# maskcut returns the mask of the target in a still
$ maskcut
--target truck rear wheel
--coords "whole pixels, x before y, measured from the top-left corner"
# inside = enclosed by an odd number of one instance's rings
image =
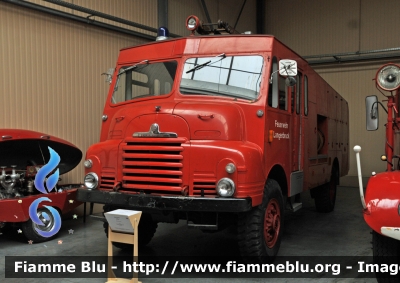
[[[398,257],[400,254],[400,246],[399,241],[389,237],[384,236],[374,231],[372,233],[373,254],[373,258],[374,264],[378,264],[379,266],[386,265],[396,264],[397,267],[400,262]],[[376,278],[379,283],[389,283],[400,282],[400,274],[392,275],[388,273],[382,273],[376,272]]]
[[[139,232],[138,241],[138,245],[141,247],[145,246],[150,242],[154,235],[158,226],[158,223],[153,221],[151,215],[146,213],[142,213],[139,224],[138,228]],[[113,245],[118,248],[123,249],[132,249],[133,245],[115,242],[113,242]],[[108,226],[109,228],[108,222],[104,222],[103,226],[107,237],[108,239]]]
[[[257,207],[253,208],[250,212],[239,215],[238,224],[238,241],[241,254],[247,262],[268,263],[273,261],[277,254],[279,249],[283,232],[284,214],[284,205],[283,198],[280,186],[275,180],[269,179],[265,186],[262,204]]]
[[[338,182],[338,171],[335,165],[332,169],[332,173],[329,182],[317,188],[313,189],[315,191],[313,192],[316,209],[319,212],[327,213],[333,211],[335,206],[337,186]]]

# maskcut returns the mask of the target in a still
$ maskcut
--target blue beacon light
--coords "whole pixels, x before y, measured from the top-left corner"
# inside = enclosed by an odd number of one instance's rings
[[[159,27],[158,29],[156,41],[163,40],[165,40],[169,38],[169,32],[167,28],[165,27]]]

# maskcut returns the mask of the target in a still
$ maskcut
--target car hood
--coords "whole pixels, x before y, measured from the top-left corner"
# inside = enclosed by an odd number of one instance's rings
[[[25,170],[27,166],[34,165],[43,165],[49,162],[50,156],[48,147],[51,147],[60,157],[60,162],[57,168],[59,169],[59,173],[62,174],[69,172],[77,166],[81,160],[82,156],[82,151],[69,142],[53,136],[39,132],[17,129],[0,129],[0,166],[6,166],[17,165],[16,170]]]

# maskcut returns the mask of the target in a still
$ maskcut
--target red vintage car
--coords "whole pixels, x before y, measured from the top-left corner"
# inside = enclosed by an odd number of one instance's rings
[[[50,159],[49,147],[53,149],[60,157],[60,161],[57,167],[60,175],[70,171],[78,165],[82,157],[82,152],[74,145],[66,141],[56,137],[38,132],[26,130],[14,129],[0,129],[0,229],[9,226],[18,226],[26,238],[35,242],[42,242],[50,239],[53,237],[43,237],[39,231],[48,232],[55,228],[56,221],[54,217],[47,207],[54,207],[61,215],[70,211],[82,203],[75,200],[76,193],[78,185],[56,185],[53,190],[49,191],[45,194],[41,193],[35,186],[35,178],[38,172]],[[37,211],[37,215],[44,225],[37,225],[31,218],[29,214],[29,208],[33,202],[44,196],[51,200],[42,202],[38,206]]]

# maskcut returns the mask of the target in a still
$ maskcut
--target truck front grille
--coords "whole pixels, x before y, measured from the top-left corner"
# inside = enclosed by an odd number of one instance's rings
[[[115,184],[116,174],[114,169],[110,168],[103,168],[101,172],[101,176],[100,189],[108,190],[112,190]]]
[[[193,183],[193,195],[196,196],[202,196],[200,197],[209,196],[215,196],[217,195],[216,188],[216,180],[214,179],[212,180],[195,180]]]
[[[122,189],[132,191],[141,191],[155,193],[181,194],[183,181],[183,157],[182,153],[183,149],[182,144],[186,140],[182,138],[128,138],[122,145],[122,168],[123,178]]]

